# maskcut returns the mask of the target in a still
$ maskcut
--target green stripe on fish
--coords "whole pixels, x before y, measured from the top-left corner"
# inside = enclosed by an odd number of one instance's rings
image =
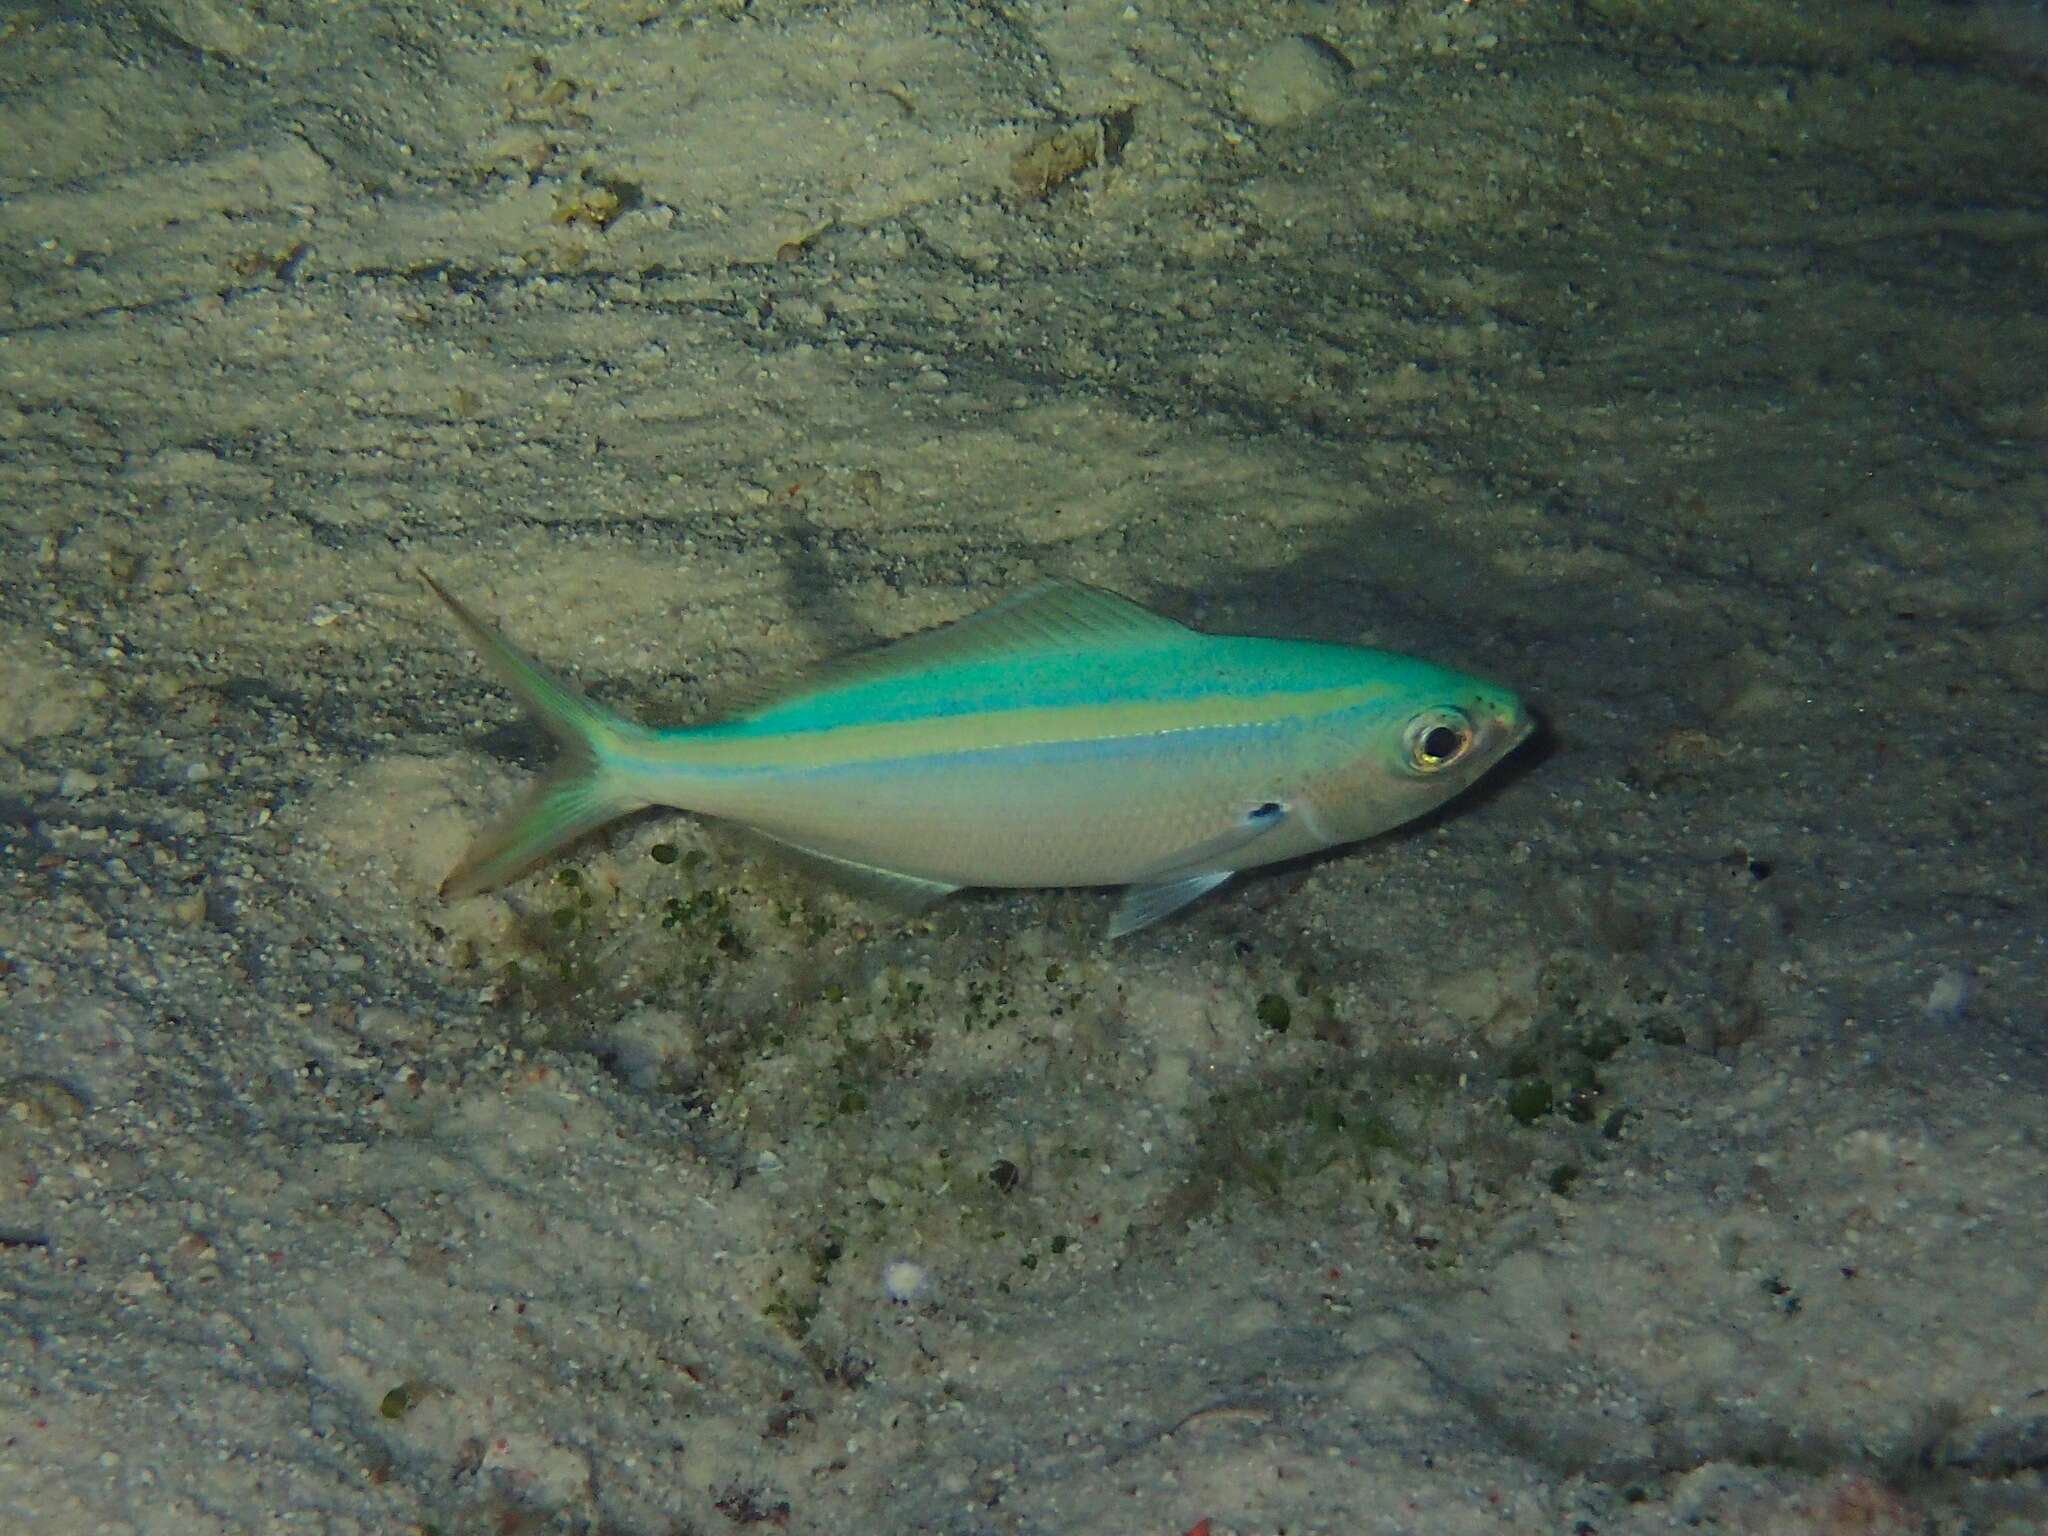
[[[562,758],[519,807],[483,834],[442,886],[449,900],[496,888],[594,828],[645,806],[668,806],[740,823],[818,862],[841,878],[913,909],[965,887],[1125,886],[1112,938],[1164,918],[1244,869],[1299,857],[1380,833],[1435,808],[1473,782],[1528,735],[1532,720],[1513,692],[1413,658],[1352,646],[1199,633],[1109,592],[1067,581],[1036,586],[957,623],[829,664],[744,702],[720,720],[674,730],[643,727],[598,706],[527,658],[422,572],[495,672],[564,747]]]

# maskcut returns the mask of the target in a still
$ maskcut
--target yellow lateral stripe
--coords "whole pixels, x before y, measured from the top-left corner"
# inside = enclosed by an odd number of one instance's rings
[[[1213,698],[993,710],[811,731],[723,737],[689,732],[637,746],[628,754],[637,766],[718,770],[796,770],[834,768],[887,760],[1116,739],[1194,730],[1256,727],[1357,707],[1396,691],[1388,685],[1378,684],[1253,697],[1221,704]]]

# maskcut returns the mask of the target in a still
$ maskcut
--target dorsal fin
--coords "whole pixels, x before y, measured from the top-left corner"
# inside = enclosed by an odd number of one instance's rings
[[[1038,583],[959,620],[822,663],[795,676],[767,681],[722,698],[718,719],[741,718],[833,688],[909,675],[938,665],[1024,653],[1057,653],[1145,641],[1155,644],[1194,637],[1195,632],[1115,593],[1066,579]]]

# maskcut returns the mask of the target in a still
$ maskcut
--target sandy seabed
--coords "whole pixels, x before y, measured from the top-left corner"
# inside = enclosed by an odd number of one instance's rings
[[[1132,1536],[1711,1530],[1877,1536],[2048,1531],[2048,696],[2048,21],[2039,5],[1458,0],[1304,3],[164,3],[11,9],[0,30],[0,1526],[34,1532],[1128,1533]],[[957,616],[1049,574],[1106,584],[1201,627],[1378,643],[1503,679],[1537,703],[1545,734],[1445,815],[1336,857],[1239,882],[1170,923],[1109,945],[1101,892],[973,894],[909,920],[808,880],[690,817],[638,818],[500,895],[444,905],[437,880],[546,753],[410,575],[421,564],[618,708],[685,721],[756,677]]]

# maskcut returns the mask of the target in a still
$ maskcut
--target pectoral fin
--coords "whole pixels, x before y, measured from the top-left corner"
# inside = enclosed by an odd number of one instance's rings
[[[1109,937],[1114,939],[1143,928],[1183,908],[1228,880],[1237,870],[1261,860],[1245,856],[1252,847],[1286,822],[1290,809],[1280,801],[1267,801],[1248,810],[1237,825],[1166,860],[1127,886],[1110,924]]]
[[[1108,937],[1115,939],[1148,926],[1174,913],[1228,880],[1235,870],[1208,870],[1172,880],[1126,887],[1108,928]]]

